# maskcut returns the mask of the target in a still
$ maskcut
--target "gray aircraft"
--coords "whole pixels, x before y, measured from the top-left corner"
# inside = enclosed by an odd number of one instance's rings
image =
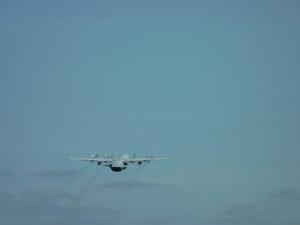
[[[113,155],[109,155],[104,157],[99,157],[99,154],[94,155],[90,156],[92,157],[85,157],[77,158],[71,157],[66,159],[73,160],[77,160],[82,161],[93,162],[97,163],[98,166],[104,166],[108,167],[114,172],[120,172],[128,167],[129,164],[141,165],[144,163],[149,163],[152,161],[170,159],[170,157],[156,157],[147,155],[146,157],[136,157],[135,153],[134,155],[131,159],[127,154],[125,154],[120,157],[113,157]]]

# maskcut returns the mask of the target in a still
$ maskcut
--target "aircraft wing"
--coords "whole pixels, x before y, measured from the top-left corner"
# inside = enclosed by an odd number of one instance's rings
[[[89,157],[91,158],[86,157],[78,158],[71,157],[66,159],[70,160],[74,160],[85,161],[94,162],[107,163],[111,163],[113,160],[110,158],[99,158]]]
[[[130,163],[140,163],[153,161],[162,160],[166,160],[171,158],[169,157],[146,157],[144,158],[132,158],[124,160],[125,162]]]

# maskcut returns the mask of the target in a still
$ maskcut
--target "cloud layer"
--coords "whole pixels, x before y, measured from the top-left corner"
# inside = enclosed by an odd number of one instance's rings
[[[71,195],[64,191],[57,189],[41,189],[43,190],[30,191],[26,190],[19,192],[21,193],[14,194],[4,191],[0,192],[0,217],[3,224],[15,225],[28,224],[34,225],[37,224],[58,224],[56,223],[75,225],[91,223],[111,224],[110,221],[113,221],[114,216],[117,214],[114,210],[98,205],[93,205],[82,201],[79,197]]]
[[[48,178],[59,178],[74,177],[79,176],[84,174],[85,173],[80,170],[79,170],[71,169],[73,170],[67,169],[60,169],[56,170],[48,170],[37,172],[31,173],[30,175],[39,177]]]
[[[252,203],[244,203],[233,205],[225,210],[222,215],[220,215],[211,222],[211,224],[240,225],[240,224],[247,225],[285,225],[287,224],[292,225],[296,225],[300,224],[299,207],[300,209],[300,189],[294,188],[290,188],[274,193],[267,194],[264,199],[258,202]]]
[[[111,182],[105,183],[98,185],[98,188],[103,189],[115,189],[138,188],[144,188],[157,189],[174,188],[175,186],[168,184],[164,184],[152,182],[147,182],[130,180],[129,181]]]

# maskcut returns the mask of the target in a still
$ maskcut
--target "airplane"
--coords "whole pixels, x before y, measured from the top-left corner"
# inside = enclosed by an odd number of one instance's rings
[[[114,172],[120,172],[126,169],[129,164],[136,164],[140,166],[144,163],[149,163],[152,161],[170,159],[170,157],[156,157],[147,155],[146,157],[137,158],[135,153],[131,159],[127,154],[121,155],[123,156],[116,158],[112,156],[114,155],[108,155],[103,157],[99,157],[99,154],[95,154],[90,157],[82,157],[80,158],[70,157],[66,159],[71,160],[75,160],[91,162],[96,162],[98,166],[104,166],[108,167]]]

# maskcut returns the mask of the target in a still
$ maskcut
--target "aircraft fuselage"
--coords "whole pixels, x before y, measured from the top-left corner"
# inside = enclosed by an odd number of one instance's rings
[[[128,167],[125,167],[128,165],[125,163],[124,162],[125,159],[130,158],[126,155],[124,155],[120,158],[122,159],[116,160],[114,161],[111,166],[109,166],[113,172],[120,172]]]

